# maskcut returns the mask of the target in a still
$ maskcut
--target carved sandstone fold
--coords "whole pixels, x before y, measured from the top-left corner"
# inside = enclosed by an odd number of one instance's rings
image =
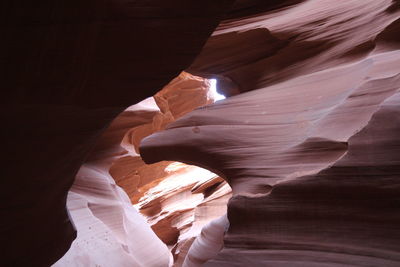
[[[232,82],[222,89],[226,92],[250,91],[194,111],[171,124],[164,130],[142,140],[140,150],[145,161],[151,163],[163,160],[177,160],[205,167],[224,177],[232,187],[234,195],[228,205],[229,229],[224,238],[224,247],[216,257],[208,261],[205,266],[336,266],[344,265],[379,266],[397,266],[400,262],[400,233],[396,227],[400,222],[399,159],[400,125],[399,117],[400,61],[400,45],[396,36],[399,13],[387,11],[392,1],[347,1],[337,5],[327,1],[315,0],[305,2],[277,12],[268,12],[223,22],[211,38],[191,68],[207,75],[222,75]],[[258,40],[265,33],[265,46],[235,54],[237,46],[229,47],[223,40],[241,44],[244,35]],[[186,262],[195,265],[194,259],[208,258],[205,245],[189,251]],[[230,90],[233,83],[236,89]]]
[[[241,196],[234,197],[230,203],[228,213],[230,228],[224,240],[225,246],[216,259],[209,262],[206,266],[254,266],[261,262],[267,266],[398,266],[400,262],[399,242],[400,238],[398,227],[400,220],[399,210],[400,204],[400,183],[399,179],[400,163],[400,94],[397,93],[385,101],[371,119],[366,127],[349,139],[348,153],[331,167],[315,175],[305,176],[292,181],[275,186],[268,196],[256,198]]]
[[[336,4],[323,0],[308,0],[287,8],[261,12],[260,3],[245,3],[246,8],[244,12],[259,8],[259,12],[253,12],[249,16],[229,19],[222,22],[213,34],[208,40],[201,53],[187,70],[191,73],[202,76],[223,76],[227,82],[221,84],[220,90],[227,95],[233,95],[242,92],[258,89],[302,75],[308,74],[340,65],[358,61],[370,54],[377,44],[379,50],[392,50],[399,43],[398,36],[398,12],[388,12],[387,8],[392,4],[391,0],[342,1]]]
[[[382,54],[356,64],[315,73],[262,89],[232,97],[221,102],[194,111],[168,126],[167,130],[156,133],[144,139],[141,144],[141,154],[147,162],[154,162],[162,159],[183,161],[205,166],[218,173],[222,173],[232,187],[235,197],[229,204],[228,219],[237,218],[225,239],[225,248],[214,266],[231,266],[236,261],[237,266],[254,265],[261,261],[274,265],[274,258],[269,261],[269,252],[248,252],[256,258],[250,261],[245,251],[249,249],[267,249],[271,238],[281,240],[272,236],[275,231],[293,231],[300,239],[293,237],[286,243],[276,247],[284,253],[279,257],[290,257],[287,250],[296,250],[292,244],[302,243],[305,250],[316,250],[318,246],[324,246],[323,239],[328,238],[326,254],[304,252],[307,263],[324,261],[328,264],[335,264],[331,253],[345,253],[337,247],[358,247],[350,253],[375,256],[372,262],[394,265],[397,258],[393,245],[387,248],[385,242],[396,244],[395,230],[389,234],[379,222],[360,223],[360,232],[356,233],[356,226],[350,217],[342,217],[345,211],[351,213],[354,205],[361,206],[354,210],[361,221],[378,212],[377,208],[369,205],[367,199],[377,197],[383,206],[393,201],[392,215],[381,214],[393,228],[397,222],[397,199],[389,194],[386,202],[384,192],[376,196],[369,191],[363,191],[364,183],[376,179],[377,191],[381,187],[398,187],[398,180],[385,178],[385,173],[391,177],[397,173],[398,169],[385,166],[398,164],[400,154],[396,147],[400,137],[394,134],[399,125],[398,113],[389,109],[379,127],[386,123],[391,124],[387,132],[382,131],[375,135],[358,141],[359,151],[348,164],[354,170],[361,168],[357,173],[348,173],[346,168],[336,168],[354,153],[352,148],[360,133],[372,123],[373,115],[382,109],[382,103],[396,93],[400,87],[400,77],[376,67],[392,61],[395,56],[400,63],[400,54],[391,54],[391,58]],[[265,232],[270,226],[267,212],[256,219],[241,220],[243,214],[262,212],[270,199],[269,192],[282,183],[293,183],[302,185],[311,197],[321,190],[332,203],[321,208],[312,204],[319,199],[310,201],[310,209],[316,208],[315,214],[308,214],[310,227],[297,228],[295,218],[283,222],[289,226],[281,230],[274,228]],[[390,250],[382,254],[372,252],[369,247],[356,242],[367,242],[357,238],[370,231],[373,241]],[[330,220],[331,232],[339,237],[330,241],[326,234],[315,229],[328,227],[324,220]],[[306,201],[307,194],[292,196],[293,188],[286,192],[294,201]],[[318,184],[308,189],[304,177],[317,177]],[[342,263],[350,264],[359,257],[337,255]],[[385,145],[380,150],[371,148],[375,140],[384,143],[393,141],[393,146]],[[348,204],[341,194],[351,199],[352,190],[360,191],[355,204],[350,199]],[[293,264],[299,264],[302,253],[293,251]],[[337,221],[318,213],[319,209],[341,219]],[[347,187],[349,174],[359,187]],[[381,158],[386,152],[391,161],[374,161],[374,157]],[[239,245],[255,238],[255,244],[249,248]],[[331,171],[333,179],[328,179],[323,170]],[[290,201],[281,208],[294,209]],[[233,255],[237,252],[245,257],[241,261]],[[242,204],[242,199],[250,199],[252,204]],[[244,233],[236,236],[236,229],[243,229]],[[316,239],[320,240],[312,246],[306,245]],[[302,214],[302,208],[298,206],[296,214]],[[376,178],[362,178],[369,173]],[[374,175],[373,170],[383,168]],[[369,259],[361,257],[364,263]],[[391,259],[386,261],[385,254]]]
[[[159,240],[146,221],[133,207],[126,193],[119,187],[108,173],[105,163],[95,162],[97,163],[87,163],[82,166],[69,193],[67,205],[78,234],[77,238],[68,251],[54,266],[155,266],[172,266],[170,253],[166,245]]]

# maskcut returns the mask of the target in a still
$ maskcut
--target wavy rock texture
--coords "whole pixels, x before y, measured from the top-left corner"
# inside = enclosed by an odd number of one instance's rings
[[[130,107],[118,116],[99,139],[86,162],[80,169],[68,196],[67,205],[78,234],[70,249],[54,266],[172,266],[175,257],[177,263],[183,260],[188,248],[203,226],[213,219],[226,214],[226,204],[230,196],[231,189],[223,179],[204,169],[180,163],[164,162],[146,165],[136,151],[139,143],[142,138],[164,128],[166,124],[199,106],[212,103],[213,99],[209,90],[210,84],[208,80],[183,72],[156,95]],[[172,255],[166,244],[170,247],[174,246]],[[131,205],[136,204],[141,213]]]
[[[231,95],[246,92],[189,113],[170,125],[165,130],[143,139],[140,148],[142,157],[149,163],[165,160],[175,160],[204,166],[225,178],[233,189],[233,196],[228,205],[229,229],[224,234],[227,222],[222,219],[205,228],[198,242],[194,241],[183,266],[198,266],[206,261],[206,266],[398,266],[400,262],[400,196],[400,130],[400,71],[399,14],[397,1],[340,1],[309,0],[279,10],[254,13],[245,18],[235,18],[222,22],[190,69],[193,73],[221,77],[223,81],[221,90]],[[208,247],[221,247],[220,238],[212,240],[209,233],[214,231],[224,238],[223,248],[217,255],[207,252]]]
[[[159,111],[153,99],[149,98],[129,108],[117,117],[100,138],[86,163],[80,169],[71,188],[68,193],[67,206],[69,213],[77,231],[77,237],[66,254],[52,266],[110,266],[114,265],[121,266],[169,266],[172,258],[166,245],[161,242],[151,229],[144,218],[134,209],[128,196],[115,182],[109,171],[110,166],[124,151],[119,144],[125,133],[130,128],[150,122]],[[157,254],[149,252],[157,250]]]
[[[169,250],[159,239],[151,229],[144,218],[133,208],[129,198],[123,190],[117,186],[112,178],[99,162],[87,163],[82,166],[68,195],[67,205],[78,234],[67,253],[52,266],[168,266],[172,264]]]
[[[147,219],[152,228],[162,241],[172,248],[176,266],[180,266],[183,261],[187,251],[194,239],[200,232],[203,225],[216,218],[226,213],[226,204],[231,195],[231,189],[224,180],[212,173],[197,167],[171,162],[163,162],[147,165],[143,162],[138,152],[139,142],[145,137],[157,131],[164,129],[167,124],[172,122],[197,107],[206,105],[214,102],[212,94],[209,90],[210,84],[208,80],[183,72],[158,93],[154,97],[159,112],[154,115],[151,122],[127,130],[122,140],[121,145],[126,152],[123,156],[113,162],[110,168],[110,173],[116,181],[128,194],[134,204]],[[109,136],[105,136],[103,140],[108,140]]]
[[[227,183],[221,178],[210,172],[201,168],[180,163],[171,163],[166,169],[170,174],[157,183],[153,183],[153,187],[147,191],[136,206],[146,217],[153,230],[160,238],[165,243],[170,247],[174,257],[174,266],[181,266],[190,247],[195,238],[201,233],[202,228],[213,220],[225,215],[227,202],[231,196],[231,189]],[[221,237],[221,246],[222,244],[222,235]]]
[[[27,2],[3,1],[0,9],[2,21],[0,51],[2,102],[2,151],[5,156],[1,185],[1,206],[2,266],[49,266],[70,250],[56,265],[166,266],[172,264],[172,255],[128,201],[133,201],[146,212],[153,229],[163,238],[169,239],[177,266],[328,266],[400,266],[399,206],[399,68],[399,0],[351,0],[345,1],[309,0],[265,1],[261,0],[193,1],[72,1],[42,1],[34,5]],[[196,183],[192,181],[176,189],[156,191],[161,182],[171,186],[177,178],[168,169],[180,167],[181,173],[190,174],[192,168],[166,162],[148,167],[137,156],[139,140],[182,115],[186,107],[172,91],[169,99],[148,100],[126,111],[101,135],[113,119],[128,106],[152,95],[191,63],[203,46],[202,52],[187,70],[203,77],[218,77],[221,91],[233,98],[195,111],[170,125],[167,130],[145,139],[140,149],[146,161],[177,160],[209,168],[232,185],[234,197],[228,203],[228,215],[223,216],[230,188],[218,178],[207,172]],[[232,8],[203,48],[205,41],[233,2]],[[177,205],[183,197],[193,201],[181,209]],[[77,233],[69,220],[70,215],[76,222],[79,237],[71,244]],[[69,215],[66,209],[67,195],[79,170],[77,179],[68,196]],[[168,113],[170,101],[177,103],[175,112]],[[164,179],[153,180],[151,173]],[[146,245],[135,242],[139,237]]]

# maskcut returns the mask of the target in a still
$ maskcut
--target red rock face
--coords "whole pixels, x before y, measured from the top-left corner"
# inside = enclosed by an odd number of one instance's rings
[[[396,266],[400,264],[399,199],[400,133],[400,44],[397,39],[399,14],[394,8],[397,2],[385,1],[350,1],[335,3],[330,1],[314,0],[301,3],[285,9],[256,14],[243,18],[224,21],[214,33],[190,69],[206,75],[221,75],[227,82],[224,91],[233,94],[248,91],[190,113],[168,126],[166,130],[149,136],[142,141],[140,151],[145,161],[151,163],[161,160],[177,160],[207,167],[225,178],[232,187],[234,195],[228,205],[229,230],[224,234],[223,223],[209,227],[224,236],[224,248],[215,256],[210,257],[205,266],[334,266],[342,265],[379,266]],[[198,266],[207,256],[206,248],[218,242],[198,243],[190,249],[183,266]],[[248,48],[238,53],[240,45]]]

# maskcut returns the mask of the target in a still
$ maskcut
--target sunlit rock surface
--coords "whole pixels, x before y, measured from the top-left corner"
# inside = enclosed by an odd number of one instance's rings
[[[117,186],[112,178],[104,168],[97,162],[82,166],[68,195],[67,206],[77,230],[77,236],[68,252],[53,266],[168,266],[172,264],[170,253],[165,244],[161,242],[151,229],[145,219],[133,208],[129,198],[123,190]]]
[[[145,215],[156,234],[167,244],[171,246],[175,261],[175,266],[181,266],[186,255],[187,251],[194,240],[200,233],[202,227],[211,221],[218,218],[226,213],[226,205],[231,195],[231,189],[225,181],[213,173],[201,168],[180,163],[171,163],[166,169],[170,174],[152,188],[148,190],[144,196],[139,200],[137,206],[141,213]]]
[[[53,266],[172,266],[175,257],[176,266],[180,266],[191,244],[203,226],[212,220],[226,214],[226,204],[231,195],[231,189],[224,180],[208,170],[176,162],[162,162],[146,166],[137,152],[138,144],[142,138],[164,128],[166,124],[197,107],[212,103],[214,99],[209,90],[211,84],[209,80],[183,72],[156,95],[128,108],[118,116],[98,140],[86,163],[82,166],[68,195],[67,206],[78,233],[77,239],[73,243],[69,251]]]
[[[190,69],[195,73],[205,75],[219,75],[223,81],[222,90],[234,96],[188,114],[168,126],[166,130],[149,136],[142,141],[140,148],[144,161],[151,163],[163,160],[175,160],[205,166],[224,177],[232,187],[234,195],[228,205],[227,223],[223,222],[207,228],[205,232],[212,229],[224,236],[223,249],[216,255],[207,254],[207,247],[218,246],[219,240],[195,243],[186,257],[186,266],[195,266],[208,258],[206,266],[400,266],[400,260],[400,134],[400,69],[399,16],[398,1],[339,1],[309,0],[281,9],[263,13],[253,12],[247,17],[234,18],[222,22]],[[223,230],[223,225],[229,226],[228,231]]]

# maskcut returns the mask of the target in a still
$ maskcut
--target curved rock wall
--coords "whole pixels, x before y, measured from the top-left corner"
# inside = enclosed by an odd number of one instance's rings
[[[200,205],[186,213],[178,209],[179,221],[170,220],[173,212],[166,216],[169,229],[179,229],[178,243],[173,249],[177,265],[194,266],[204,264],[211,266],[336,266],[340,265],[399,266],[399,194],[398,190],[399,142],[399,0],[336,1],[322,0],[254,1],[238,0],[187,71],[205,77],[218,76],[221,91],[228,95],[243,94],[198,110],[170,125],[166,131],[145,139],[140,150],[146,161],[177,160],[207,167],[228,181],[235,193],[229,204],[227,217],[221,216],[230,189],[217,178],[190,185],[179,193],[199,197]],[[122,114],[112,125],[113,131],[102,132],[125,107],[152,95],[190,64],[232,1],[132,1],[45,1],[32,5],[27,2],[4,1],[1,5],[2,19],[0,51],[2,100],[2,151],[7,159],[3,162],[2,197],[2,264],[9,266],[48,266],[64,255],[77,235],[66,210],[67,193],[79,169],[76,183],[70,193],[68,203],[73,219],[77,218],[78,238],[59,265],[107,263],[141,265],[165,265],[173,263],[168,250],[129,204],[129,200],[155,203],[146,194],[155,184],[144,178],[151,172],[162,173],[170,163],[162,163],[152,168],[126,154],[135,155],[141,138],[152,132],[152,127],[140,127],[126,136],[125,131],[140,125],[155,125],[160,129],[172,121],[164,100],[146,101]],[[147,249],[159,250],[159,258],[142,249],[129,238],[141,234],[148,243]],[[163,198],[166,209],[173,211],[175,199]],[[197,240],[193,240],[209,217],[218,218],[206,225]],[[184,102],[177,105],[176,115],[187,108]],[[124,166],[138,166],[138,173],[126,171]],[[183,223],[187,217],[194,223]],[[108,248],[114,254],[107,258]],[[123,148],[118,145],[124,136]]]
[[[394,266],[400,265],[399,196],[400,137],[399,130],[400,49],[398,20],[400,16],[396,1],[337,1],[309,0],[286,8],[222,22],[190,69],[194,72],[224,77],[226,82],[222,90],[232,95],[248,91],[190,113],[168,126],[166,130],[149,136],[142,141],[140,149],[144,160],[150,163],[162,160],[177,160],[207,167],[225,178],[232,187],[234,195],[228,205],[229,228],[224,237],[224,247],[215,258],[208,261],[205,266]],[[208,245],[191,248],[186,259],[189,267],[197,259],[206,258]],[[239,53],[241,46],[246,48]]]

